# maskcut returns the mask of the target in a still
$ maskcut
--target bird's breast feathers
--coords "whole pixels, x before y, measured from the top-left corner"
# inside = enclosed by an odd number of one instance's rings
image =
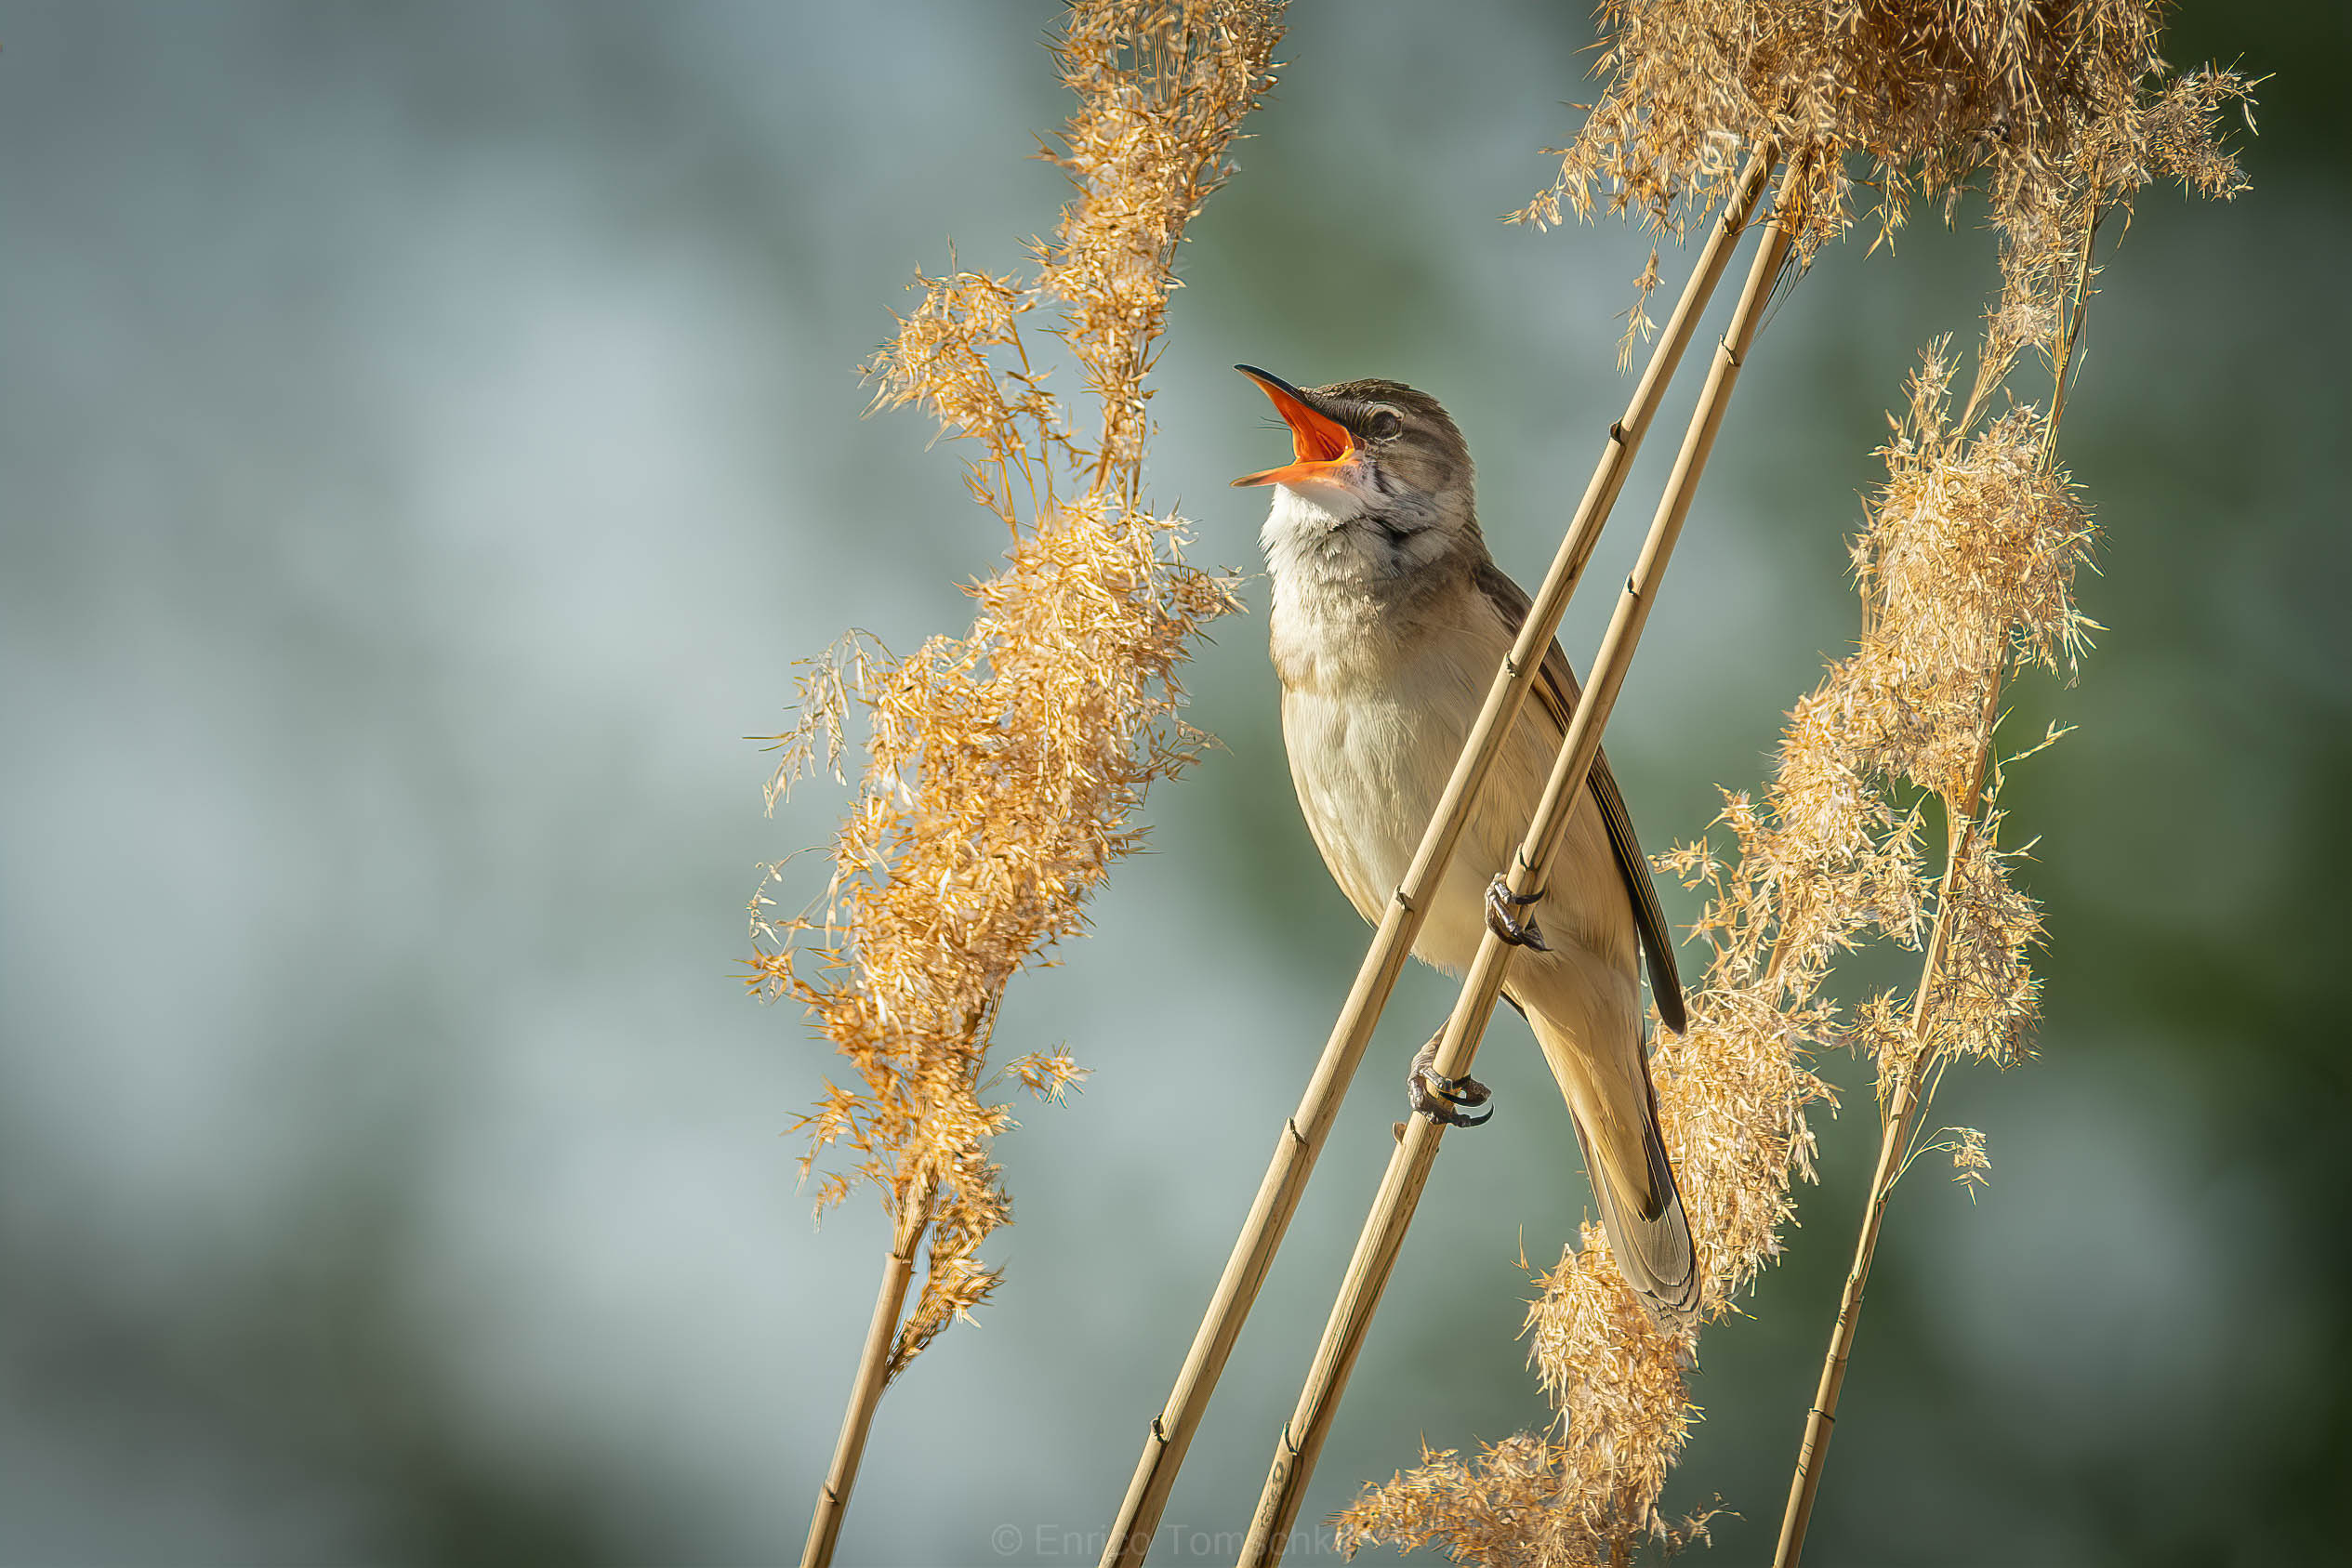
[[[1461,738],[1459,725],[1445,724],[1446,712],[1384,692],[1293,689],[1283,699],[1284,731],[1293,779],[1307,825],[1335,878],[1361,914],[1375,919],[1404,872],[1438,797]]]
[[[1512,635],[1500,614],[1467,581],[1448,602],[1430,605],[1418,633],[1397,637],[1391,616],[1384,626],[1359,625],[1339,594],[1293,594],[1285,607],[1278,577],[1274,654],[1284,681],[1282,710],[1286,747],[1303,817],[1335,880],[1365,918],[1376,920],[1410,864]],[[1493,766],[1415,949],[1423,959],[1451,970],[1466,967],[1484,929],[1483,893],[1487,880],[1508,866],[1543,788],[1560,737],[1529,703]],[[1543,916],[1546,929],[1632,962],[1631,915],[1596,815],[1587,802],[1576,812]],[[1286,658],[1286,629],[1299,649]]]

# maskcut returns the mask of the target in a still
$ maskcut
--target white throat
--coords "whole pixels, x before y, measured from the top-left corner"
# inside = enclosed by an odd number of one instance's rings
[[[1260,540],[1279,596],[1286,579],[1298,588],[1310,585],[1378,593],[1444,558],[1453,545],[1450,533],[1423,496],[1389,493],[1370,496],[1353,487],[1320,483],[1299,489],[1278,483]]]
[[[1297,489],[1278,484],[1261,537],[1272,584],[1269,629],[1278,666],[1302,670],[1318,663],[1326,668],[1381,660],[1397,629],[1393,621],[1398,608],[1426,587],[1425,573],[1455,548],[1455,531],[1443,525],[1423,498],[1384,494],[1369,497],[1352,488],[1321,484]]]

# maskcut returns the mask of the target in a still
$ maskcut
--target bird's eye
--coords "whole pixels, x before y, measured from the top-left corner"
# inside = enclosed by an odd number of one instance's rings
[[[1373,414],[1367,426],[1367,433],[1372,440],[1384,441],[1394,439],[1401,431],[1401,419],[1397,414],[1388,409],[1380,409]]]

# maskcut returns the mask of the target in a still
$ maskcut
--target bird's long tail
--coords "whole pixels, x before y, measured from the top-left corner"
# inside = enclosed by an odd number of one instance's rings
[[[1623,1192],[1607,1159],[1599,1158],[1580,1116],[1572,1116],[1602,1219],[1621,1272],[1664,1325],[1678,1330],[1695,1321],[1699,1306],[1702,1282],[1687,1218],[1662,1140],[1653,1101],[1642,1122],[1643,1158],[1649,1192],[1645,1193]]]
[[[1665,1327],[1680,1329],[1696,1319],[1704,1283],[1685,1211],[1660,1131],[1658,1104],[1637,1018],[1625,997],[1588,977],[1579,985],[1553,987],[1550,1008],[1527,1010],[1528,1021],[1566,1100],[1600,1213],[1621,1272]]]

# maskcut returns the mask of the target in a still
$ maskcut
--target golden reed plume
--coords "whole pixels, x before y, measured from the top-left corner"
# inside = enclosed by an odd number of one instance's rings
[[[2028,955],[2042,936],[2037,907],[2011,876],[2018,851],[2000,850],[1994,735],[2003,681],[2020,665],[2069,671],[2092,627],[2071,597],[2094,532],[2054,445],[2100,230],[2160,177],[2225,198],[2244,183],[2217,137],[2221,113],[2249,88],[2232,72],[2172,73],[2156,53],[2160,7],[2138,0],[1807,5],[1781,0],[1611,0],[1603,7],[1605,91],[1551,188],[1517,217],[1544,225],[1605,209],[1676,233],[1727,197],[1751,149],[1772,148],[1795,169],[1802,254],[1849,229],[1856,177],[1873,186],[1876,238],[1890,238],[1917,200],[1981,192],[1999,237],[2002,275],[1968,395],[1955,412],[1949,342],[1931,345],[1883,456],[1889,475],[1853,548],[1864,617],[1855,651],[1789,713],[1776,775],[1761,801],[1728,792],[1719,823],[1730,844],[1693,843],[1660,860],[1708,896],[1698,931],[1713,950],[1683,1037],[1666,1036],[1655,1061],[1659,1109],[1708,1277],[1706,1312],[1718,1318],[1779,1249],[1793,1174],[1812,1175],[1807,1107],[1830,1094],[1810,1065],[1816,1044],[1852,1044],[1878,1065],[1884,1142],[1818,1403],[1831,1414],[1887,1190],[1911,1157],[1936,1073],[1957,1056],[2012,1061],[2023,1051],[2039,999]],[[1598,1226],[1586,1226],[1528,1311],[1532,1359],[1558,1420],[1472,1455],[1424,1452],[1420,1466],[1364,1493],[1340,1519],[1342,1543],[1443,1548],[1460,1561],[1553,1567],[1621,1561],[1641,1540],[1703,1535],[1706,1517],[1669,1522],[1656,1505],[1694,1416],[1683,1378],[1684,1346],[1659,1330],[1620,1279]],[[1923,976],[1909,999],[1882,995],[1843,1014],[1822,992],[1840,955],[1873,939],[1922,953]],[[1795,1562],[1829,1430],[1817,1413],[1797,1470],[1779,1561]],[[2028,359],[2048,372],[2046,405],[1992,406]],[[1944,1146],[1963,1180],[1983,1177],[1982,1135],[1958,1128]],[[1932,797],[1945,834],[1939,870],[1920,849]]]
[[[807,1561],[829,1560],[875,1402],[884,1385],[952,1321],[984,1301],[999,1276],[977,1253],[1011,1208],[989,1145],[1012,1121],[997,1092],[1009,1082],[1052,1100],[1082,1074],[1063,1048],[991,1062],[992,1030],[1010,979],[1084,924],[1085,900],[1143,834],[1136,819],[1148,786],[1192,761],[1201,737],[1180,720],[1178,670],[1202,624],[1235,607],[1228,583],[1183,564],[1184,521],[1151,512],[1142,499],[1148,388],[1184,227],[1231,171],[1225,155],[1242,120],[1272,82],[1281,6],[1251,0],[1079,0],[1053,48],[1061,77],[1079,103],[1050,156],[1076,189],[1027,279],[963,271],[916,279],[922,299],[867,368],[882,407],[918,405],[980,451],[967,465],[972,496],[1008,530],[1006,566],[969,590],[980,607],[966,634],[936,637],[905,659],[853,635],[801,677],[799,722],[786,735],[770,801],[819,758],[839,776],[852,708],[870,721],[864,767],[814,913],[773,915],[774,867],[754,901],[753,986],[802,1003],[851,1070],[805,1118],[804,1175],[837,1146],[853,1157],[817,1180],[819,1210],[870,1182],[894,1222],[894,1245],[836,1459],[812,1527]],[[1050,390],[1024,321],[1042,306],[1085,382],[1085,418]],[[900,1317],[918,1244],[928,1233],[931,1258],[915,1308]]]

